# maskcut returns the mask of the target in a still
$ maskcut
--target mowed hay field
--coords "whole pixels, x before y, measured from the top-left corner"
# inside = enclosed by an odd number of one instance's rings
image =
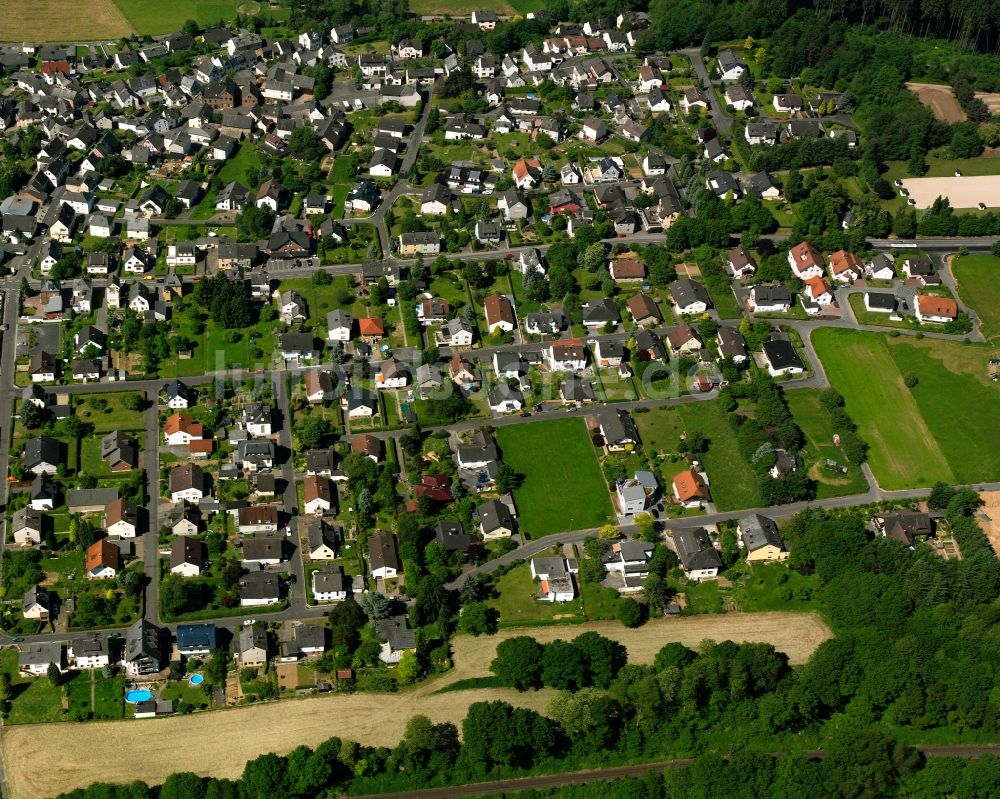
[[[29,3],[24,0],[0,0],[0,39],[7,41],[57,42],[62,41],[115,40],[130,33],[132,29],[128,20],[113,0],[33,0]]]
[[[983,333],[988,339],[1000,334],[1000,258],[984,254],[958,256],[951,261],[952,272],[957,283],[958,291],[963,301],[976,312],[981,322]]]
[[[957,100],[951,87],[946,85],[916,83],[910,82],[905,85],[918,96],[920,102],[931,109],[936,119],[950,123],[959,122],[966,120],[966,115]]]
[[[970,483],[1000,479],[1000,448],[996,447],[995,409],[1000,398],[1000,385],[989,382],[986,366],[992,349],[981,345],[904,336],[893,338],[884,335],[826,328],[815,331],[812,338],[833,387],[845,396],[847,411],[858,425],[861,435],[870,445],[869,462],[881,487],[891,489],[928,486],[937,481]],[[912,374],[918,383],[910,390],[903,379]]]
[[[299,744],[314,746],[336,735],[370,745],[394,745],[399,741],[409,717],[423,713],[436,722],[450,721],[460,725],[471,703],[500,699],[544,713],[555,691],[519,692],[508,689],[480,689],[431,694],[462,678],[486,676],[499,641],[523,633],[542,641],[569,639],[592,629],[624,643],[633,663],[651,663],[658,649],[674,640],[693,647],[705,639],[772,643],[795,663],[802,663],[832,633],[817,615],[809,613],[746,613],[657,620],[631,631],[612,621],[552,627],[508,629],[495,636],[457,638],[454,643],[456,667],[450,673],[408,692],[396,695],[353,694],[310,698],[154,720],[30,725],[3,728],[2,744],[10,799],[44,799],[88,784],[97,778],[105,782],[129,782],[138,778],[155,785],[177,770],[230,778],[239,777],[246,761],[266,752],[286,753]],[[44,740],[51,757],[38,757],[38,740]]]
[[[248,13],[253,13],[260,9],[260,3],[255,0],[241,3],[237,0],[170,0],[164,3],[157,0],[113,0],[136,33],[153,35],[168,33],[178,30],[186,20],[193,19],[204,27],[216,24],[219,20],[228,21],[235,18],[238,7],[243,6]]]
[[[524,477],[522,485],[514,491],[521,531],[531,539],[554,533],[601,526],[613,519],[610,495],[585,423],[581,417],[555,420],[497,427],[496,438],[502,452],[502,460]]]

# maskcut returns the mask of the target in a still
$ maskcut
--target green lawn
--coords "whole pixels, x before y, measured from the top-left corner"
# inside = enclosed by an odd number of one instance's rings
[[[115,430],[132,431],[140,431],[145,429],[144,411],[130,411],[125,407],[124,400],[127,395],[141,392],[128,392],[106,393],[102,392],[99,397],[92,397],[78,403],[76,413],[82,420],[94,423],[95,433],[107,433]],[[94,407],[95,399],[100,407]]]
[[[582,419],[568,418],[557,420],[507,426],[497,428],[497,439],[502,451],[503,461],[524,477],[523,484],[513,492],[519,513],[519,525],[525,537],[538,537],[563,531],[597,527],[613,519],[610,498],[585,424]]]
[[[3,649],[0,653],[0,669],[11,677],[11,712],[5,720],[6,724],[20,724],[59,721],[63,719],[62,704],[62,689],[51,685],[46,677],[36,678],[25,677],[18,672],[18,650],[14,647]]]
[[[576,599],[568,603],[553,603],[538,600],[538,586],[532,577],[529,566],[525,564],[513,569],[498,580],[496,584],[497,598],[489,600],[488,604],[500,613],[500,626],[519,626],[527,624],[579,623],[585,620],[580,599]]]
[[[984,336],[990,337],[1000,334],[1000,259],[990,255],[976,255],[957,256],[951,263],[961,299],[978,314],[982,324]]]
[[[818,586],[818,579],[815,574],[806,576],[791,569],[783,563],[745,565],[748,573],[747,579],[739,582],[732,595],[741,610],[748,612],[783,611],[806,611],[815,609],[814,593]]]
[[[643,445],[648,453],[676,453],[684,430],[684,426],[678,409],[661,407],[652,409],[647,413],[634,413],[633,418],[638,428]]]
[[[249,188],[255,188],[248,185],[246,172],[249,167],[258,167],[260,163],[260,155],[254,146],[245,141],[239,145],[238,151],[232,158],[228,159],[220,170],[218,176],[223,186],[233,181],[237,181]]]
[[[845,396],[848,411],[871,448],[868,459],[882,488],[902,488],[930,485],[939,480],[947,482],[972,482],[997,479],[1000,474],[1000,453],[995,446],[995,423],[993,411],[1000,396],[1000,387],[990,382],[986,374],[987,362],[993,351],[987,347],[951,341],[890,337],[844,330],[820,329],[812,337],[833,386]],[[918,381],[912,390],[906,387],[903,377],[913,375]]]
[[[615,619],[617,607],[620,598],[619,594],[614,588],[610,588],[599,583],[591,583],[579,581],[578,585],[583,603],[583,609],[588,620],[602,620]]]
[[[163,34],[178,30],[187,19],[195,19],[199,24],[207,26],[216,24],[220,20],[226,21],[235,19],[237,8],[241,6],[257,7],[259,3],[241,3],[236,0],[172,0],[168,3],[156,2],[149,0],[114,0],[115,4],[126,18],[138,34]]]
[[[818,482],[817,498],[850,495],[867,491],[867,483],[859,468],[849,464],[848,460],[833,442],[834,432],[832,418],[819,401],[820,392],[811,388],[786,392],[786,399],[795,421],[802,430],[806,438],[806,445],[803,452],[807,464],[809,476]],[[822,467],[828,458],[849,467],[848,475],[840,475]]]
[[[702,459],[709,480],[712,500],[719,512],[760,506],[762,502],[758,489],[758,480],[739,452],[734,433],[718,401],[705,401],[679,406],[678,410],[686,431],[701,430],[709,441],[708,449]]]

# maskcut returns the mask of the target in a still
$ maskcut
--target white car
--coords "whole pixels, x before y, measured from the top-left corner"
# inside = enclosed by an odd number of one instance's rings
[[[248,626],[252,625],[257,621],[254,619],[245,619],[244,618],[243,623],[244,626]]]

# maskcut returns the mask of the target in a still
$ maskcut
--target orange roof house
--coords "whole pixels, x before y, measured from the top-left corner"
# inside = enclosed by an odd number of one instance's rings
[[[864,268],[858,256],[841,249],[831,254],[830,259],[830,267],[834,279],[843,280],[848,280],[861,277],[864,272]]]
[[[956,319],[958,314],[958,303],[953,299],[928,295],[917,295],[917,316],[920,321],[948,321]]]
[[[173,436],[179,433],[185,433],[192,438],[204,438],[204,427],[202,423],[194,421],[189,415],[179,412],[175,412],[166,419],[163,430],[165,435],[168,439]]]
[[[91,579],[112,579],[120,568],[120,549],[105,538],[102,538],[91,545],[86,552],[86,576]]]
[[[698,504],[703,501],[708,501],[710,497],[709,489],[703,477],[692,470],[686,470],[676,475],[673,479],[673,492],[676,500],[682,504]]]
[[[384,337],[385,333],[384,325],[381,319],[373,317],[363,317],[358,320],[359,333],[362,337],[375,338],[380,338]]]

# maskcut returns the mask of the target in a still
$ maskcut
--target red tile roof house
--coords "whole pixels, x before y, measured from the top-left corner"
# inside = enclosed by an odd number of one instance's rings
[[[445,475],[424,475],[415,487],[415,494],[417,497],[426,496],[435,501],[440,502],[451,502],[453,498],[451,487],[451,481],[449,477]]]
[[[958,314],[958,306],[956,300],[928,295],[918,295],[916,306],[916,318],[922,323],[943,324],[956,319]]]
[[[384,325],[381,319],[368,317],[358,319],[359,335],[364,339],[372,343],[383,338],[385,333]]]
[[[860,259],[854,253],[850,253],[843,250],[839,250],[831,254],[829,263],[832,279],[839,282],[849,283],[864,276],[864,266]]]
[[[106,539],[100,539],[92,544],[86,551],[86,578],[91,579],[114,579],[120,568],[120,549]]]
[[[552,342],[550,346],[543,351],[551,371],[576,371],[586,368],[587,362],[587,349],[582,339],[567,339]]]
[[[513,330],[516,324],[513,307],[507,295],[494,294],[485,298],[483,305],[488,329],[490,334],[494,334],[498,331],[509,332]]]
[[[814,277],[821,277],[824,272],[824,262],[819,252],[808,243],[804,241],[792,248],[788,254],[789,266],[796,277],[804,281]]]
[[[620,257],[612,260],[609,266],[609,270],[612,278],[617,282],[625,282],[640,281],[646,278],[646,267],[642,260],[635,258]]]
[[[673,493],[675,500],[684,507],[689,508],[700,507],[703,503],[710,500],[710,495],[707,483],[701,475],[691,470],[687,470],[676,475],[672,480]]]

